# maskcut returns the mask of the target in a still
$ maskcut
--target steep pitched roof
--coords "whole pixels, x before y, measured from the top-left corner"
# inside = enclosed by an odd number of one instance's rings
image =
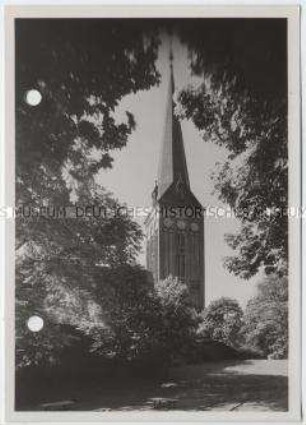
[[[181,127],[179,121],[174,112],[175,104],[173,100],[174,86],[173,69],[171,60],[171,71],[170,82],[168,92],[167,106],[161,154],[159,163],[158,178],[158,198],[160,199],[173,182],[178,182],[188,188],[190,188],[190,185],[187,166]]]

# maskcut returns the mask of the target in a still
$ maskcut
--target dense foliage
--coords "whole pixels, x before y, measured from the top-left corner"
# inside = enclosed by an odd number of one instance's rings
[[[244,318],[245,323],[243,329],[246,345],[261,351],[265,355],[270,355],[275,358],[286,358],[288,355],[288,281],[287,277],[280,278],[276,275],[265,279],[258,285],[258,295],[250,300],[247,305]]]
[[[187,43],[191,54],[193,73],[199,77],[197,86],[191,86],[182,92],[180,96],[184,116],[192,120],[201,133],[203,140],[212,142],[228,149],[228,160],[220,165],[215,175],[215,187],[220,199],[231,207],[242,224],[241,231],[237,234],[227,235],[227,241],[237,254],[226,259],[226,265],[230,271],[246,279],[256,274],[260,268],[264,267],[266,273],[277,273],[282,276],[286,271],[288,226],[286,212],[288,197],[287,100],[286,45],[286,20],[276,20],[272,23],[263,20],[241,19],[239,20],[209,20],[199,35],[200,28],[194,25],[179,31],[183,40]]]
[[[36,363],[36,360],[41,358],[41,347],[45,347],[43,351],[45,358],[53,358],[58,348],[63,348],[69,340],[64,333],[62,342],[58,326],[53,327],[53,324],[67,324],[85,330],[92,322],[101,321],[101,305],[97,296],[98,287],[104,285],[101,270],[105,267],[115,269],[125,264],[133,266],[142,234],[140,228],[125,215],[109,215],[99,218],[87,216],[77,218],[51,218],[41,217],[18,220],[18,230],[24,239],[16,251],[16,321],[17,351],[22,357],[21,364]],[[103,190],[95,188],[85,195],[84,190],[79,199],[82,205],[94,205],[114,212],[119,203]],[[32,314],[37,314],[45,320],[44,331],[37,334],[31,332],[27,329],[26,322]],[[31,351],[31,363],[27,351]],[[54,336],[51,332],[55,329]]]
[[[241,329],[243,322],[243,312],[237,301],[229,298],[222,297],[222,298],[212,301],[204,310],[202,314],[202,320],[198,332],[201,336],[216,341],[222,342],[229,346],[235,347],[239,347],[242,341],[241,336]]]
[[[158,282],[155,288],[161,311],[163,326],[161,330],[163,344],[166,353],[172,357],[177,358],[186,358],[194,343],[199,322],[199,317],[192,304],[188,288],[177,279],[170,276],[163,281]]]
[[[198,336],[205,339],[221,342],[238,350],[238,352],[250,355],[277,358],[287,358],[288,354],[288,280],[286,276],[281,278],[277,275],[268,275],[258,285],[257,294],[248,301],[246,308],[242,310],[237,301],[232,299],[223,297],[213,301],[203,310],[197,333]]]
[[[93,351],[105,357],[121,361],[125,363],[163,367],[186,353],[190,344],[194,339],[197,323],[197,316],[189,301],[188,289],[176,279],[169,277],[166,281],[160,282],[155,289],[143,270],[125,266],[114,273],[110,271],[104,275],[108,284],[99,288],[103,290],[100,300],[105,319],[105,329],[93,326],[88,333],[94,337]]]
[[[169,278],[154,288],[146,272],[136,264],[142,236],[141,229],[127,215],[117,213],[123,205],[103,188],[95,185],[94,176],[100,170],[113,166],[112,150],[124,148],[136,124],[133,115],[127,110],[125,120],[118,122],[114,114],[121,99],[128,94],[147,89],[158,83],[159,77],[156,67],[158,40],[153,21],[144,22],[132,20],[16,20],[16,203],[21,212],[26,205],[33,212],[45,207],[43,216],[19,217],[16,221],[16,346],[17,366],[60,364],[65,348],[84,346],[92,355],[127,363],[167,364],[188,353],[197,336],[198,317],[189,302],[187,288],[175,279]],[[232,207],[242,222],[242,232],[228,236],[228,241],[238,255],[227,260],[228,269],[247,279],[264,266],[267,273],[285,274],[287,257],[287,220],[279,211],[287,206],[287,135],[286,123],[287,103],[282,44],[284,27],[262,25],[260,32],[254,21],[246,30],[239,21],[220,31],[214,20],[201,29],[207,35],[199,37],[199,25],[183,24],[179,35],[187,43],[192,59],[192,72],[203,78],[199,86],[186,89],[180,97],[185,116],[193,121],[205,139],[228,148],[229,158],[216,175],[216,188],[221,199]],[[278,292],[287,279],[276,279],[260,286],[260,294],[248,304],[244,328],[248,344],[265,352],[285,356],[287,336],[286,331],[287,310],[286,289],[282,295]],[[235,346],[242,319],[241,308],[232,300],[223,299],[212,304],[204,313],[200,332],[213,339]],[[77,219],[64,214],[62,209],[89,206],[108,212],[102,216],[84,215]],[[238,42],[240,31],[254,43],[254,34],[265,42],[252,49],[254,56],[252,60]],[[44,328],[38,333],[30,332],[25,324],[34,313],[44,318]],[[43,101],[37,107],[26,104],[26,92],[31,89],[39,90]],[[269,61],[269,72],[258,72],[258,66],[263,66]],[[282,319],[273,322],[272,315]],[[270,72],[276,69],[272,79]]]
[[[27,188],[27,192],[43,178],[48,176],[60,178],[63,166],[76,178],[82,179],[88,172],[92,174],[100,168],[110,167],[112,162],[111,153],[112,149],[120,149],[126,145],[128,137],[135,126],[133,115],[127,110],[126,122],[116,122],[114,111],[121,99],[128,94],[147,89],[158,82],[159,76],[155,67],[155,61],[157,57],[157,39],[148,27],[146,34],[141,25],[127,21],[104,20],[26,19],[16,22],[16,110],[17,132],[16,136],[17,174],[21,180],[20,184]],[[42,95],[42,102],[36,107],[29,107],[25,101],[26,90],[37,89]],[[58,182],[54,180],[53,189],[58,190]],[[27,199],[25,192],[23,202]]]
[[[182,116],[191,120],[199,130],[204,141],[215,143],[228,151],[227,160],[218,166],[214,175],[215,189],[221,201],[230,206],[241,223],[239,233],[226,235],[226,240],[235,254],[225,259],[225,266],[237,276],[248,279],[262,269],[267,277],[259,286],[259,294],[250,301],[244,315],[237,314],[240,330],[239,342],[264,354],[279,357],[286,357],[288,348],[288,291],[287,284],[288,262],[288,146],[287,111],[288,107],[287,82],[287,25],[284,19],[269,21],[253,19],[209,19],[204,23],[188,22],[176,27],[179,37],[187,44],[191,60],[191,69],[196,78],[197,83],[189,86],[180,93]],[[203,327],[211,337],[226,338],[223,329],[231,329],[232,322],[224,323],[219,332],[218,324],[222,319],[222,299],[216,303],[216,314],[205,318]],[[210,323],[216,319],[216,330]]]
[[[159,75],[156,70],[157,44],[155,34],[147,26],[146,31],[129,21],[28,19],[16,21],[16,204],[21,214],[16,221],[16,342],[17,366],[57,361],[62,349],[73,340],[62,325],[66,324],[83,329],[103,319],[101,307],[94,291],[104,281],[99,278],[101,267],[113,268],[134,264],[142,235],[140,228],[125,215],[115,213],[122,205],[102,188],[94,185],[94,175],[100,169],[112,166],[111,150],[124,148],[135,125],[135,120],[128,110],[125,121],[119,123],[115,118],[115,110],[122,97],[149,88],[158,82]],[[108,214],[98,217],[84,215],[77,219],[62,211],[93,206],[106,210]],[[34,314],[40,315],[46,324],[40,333],[32,333],[26,328],[27,319]],[[32,106],[26,102],[27,90],[37,89],[43,97],[40,105]],[[28,217],[29,208],[33,214]]]

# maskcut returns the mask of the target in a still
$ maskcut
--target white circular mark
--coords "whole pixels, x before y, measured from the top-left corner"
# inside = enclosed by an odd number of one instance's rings
[[[31,106],[35,106],[39,105],[42,99],[42,95],[41,94],[38,90],[34,89],[33,89],[26,91],[25,99],[27,104]]]
[[[43,327],[44,326],[44,322],[42,318],[38,316],[32,316],[28,319],[27,324],[27,325],[30,331],[35,332],[39,332]]]

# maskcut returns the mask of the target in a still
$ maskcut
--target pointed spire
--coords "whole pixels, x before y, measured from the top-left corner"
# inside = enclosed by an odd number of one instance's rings
[[[178,181],[182,187],[190,188],[185,152],[181,128],[179,121],[174,112],[175,105],[173,99],[174,88],[175,90],[173,71],[173,58],[172,47],[171,45],[169,58],[170,64],[170,77],[168,94],[166,116],[159,167],[158,180],[158,198],[160,198],[172,184],[177,185]]]

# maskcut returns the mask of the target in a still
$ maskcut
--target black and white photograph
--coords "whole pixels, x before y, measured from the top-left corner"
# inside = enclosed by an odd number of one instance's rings
[[[299,281],[293,239],[299,204],[292,204],[295,188],[290,179],[300,165],[294,156],[299,140],[290,135],[290,107],[299,107],[290,97],[290,54],[292,47],[288,15],[274,14],[272,6],[270,16],[209,16],[177,17],[123,16],[17,16],[13,18],[14,91],[14,250],[13,314],[12,385],[13,410],[18,413],[83,412],[100,414],[167,413],[199,414],[203,421],[208,414],[241,414],[256,419],[256,414],[280,415],[291,413],[290,386],[297,392],[298,383],[290,374],[299,361],[294,340],[298,327],[291,332],[290,321],[298,311]]]

